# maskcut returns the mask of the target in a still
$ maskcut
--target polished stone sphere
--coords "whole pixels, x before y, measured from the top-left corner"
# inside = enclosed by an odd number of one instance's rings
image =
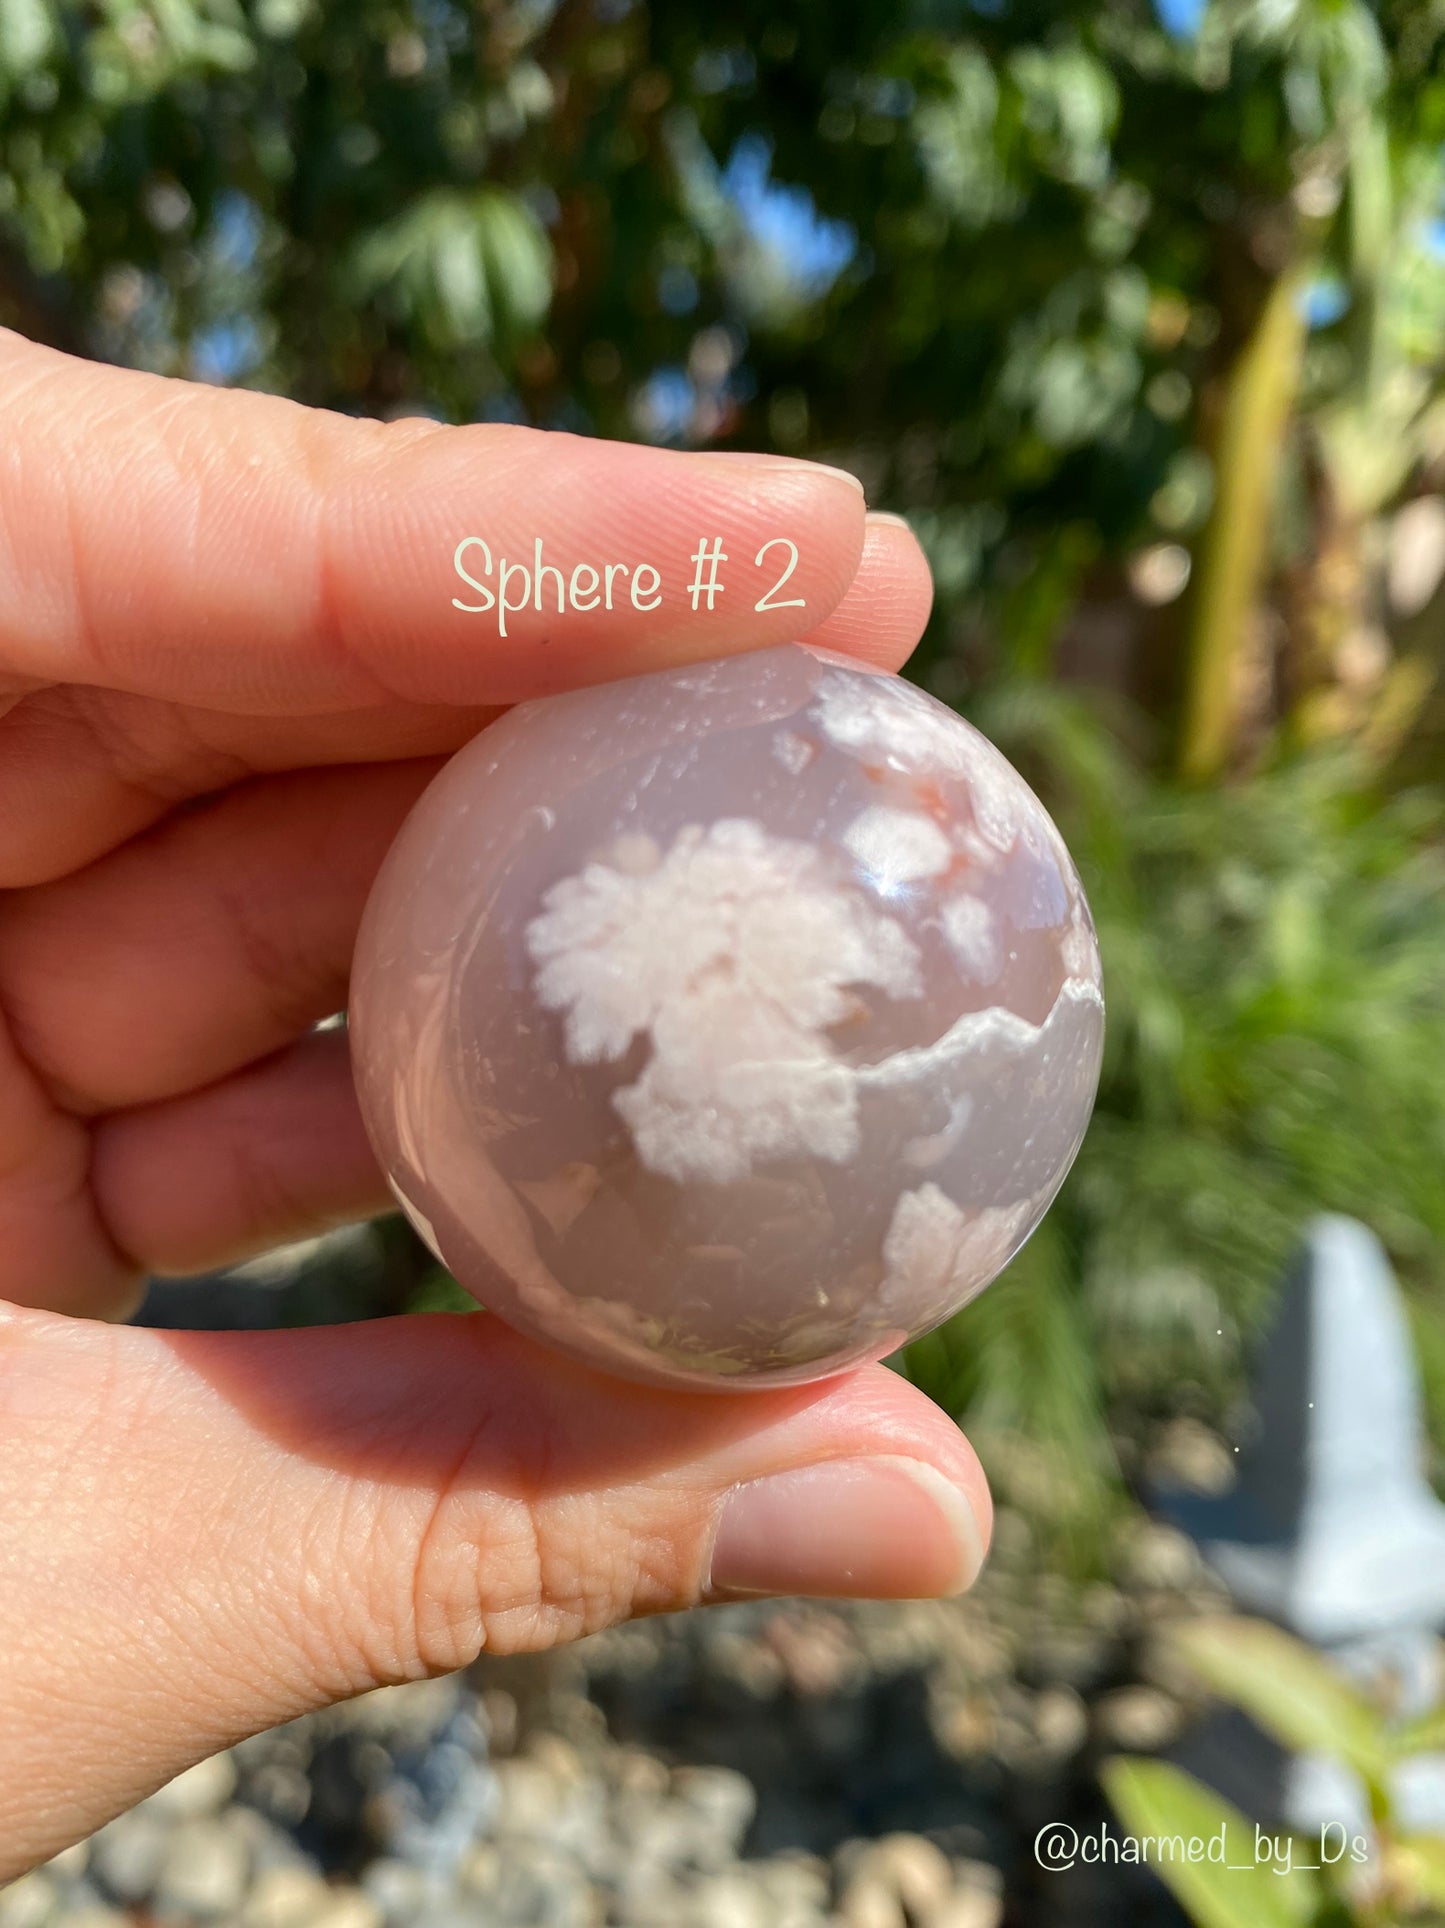
[[[452,759],[412,811],[378,875],[357,945],[350,1015],[355,1070],[367,1127],[400,1205],[463,1286],[510,1323],[602,1369],[677,1385],[742,1387],[803,1382],[887,1353],[957,1310],[999,1272],[1038,1223],[1076,1154],[1095,1096],[1104,1026],[1098,952],[1081,885],[1056,829],[1025,782],[977,731],[907,682],[800,644],[579,690],[515,707]]]

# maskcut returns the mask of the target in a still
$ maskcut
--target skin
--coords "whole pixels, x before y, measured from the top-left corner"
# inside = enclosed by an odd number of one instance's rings
[[[388,1206],[356,1109],[342,1036],[311,1028],[345,1003],[349,957],[370,879],[409,806],[444,759],[512,700],[797,635],[896,669],[919,637],[932,594],[922,553],[896,518],[869,517],[855,484],[807,464],[640,449],[509,428],[366,422],[82,363],[0,334],[0,1295],[0,1624],[0,1878],[22,1872],[240,1736],[370,1688],[464,1665],[480,1653],[547,1648],[619,1620],[752,1591],[948,1593],[973,1577],[989,1526],[978,1462],[946,1416],[883,1367],[776,1394],[692,1396],[623,1385],[551,1356],[482,1314],[261,1334],[165,1334],[122,1326],[147,1274],[208,1269]],[[483,532],[497,554],[528,558],[539,534],[552,561],[653,563],[665,586],[661,608],[511,616],[507,636],[451,606],[455,543]],[[749,558],[779,532],[798,543],[797,608],[752,615]],[[723,537],[731,592],[694,614],[684,592],[699,534]],[[972,1558],[927,1490],[897,1469],[926,1467],[976,1522]],[[791,1536],[789,1519],[830,1519],[817,1479],[831,1469],[851,1478],[834,1533]]]

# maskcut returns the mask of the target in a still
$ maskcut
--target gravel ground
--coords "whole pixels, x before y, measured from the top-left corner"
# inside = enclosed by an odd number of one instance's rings
[[[199,1922],[248,1928],[894,1928],[1090,1928],[1178,1921],[1159,1890],[1040,1872],[1028,1849],[1043,1822],[1064,1817],[1082,1828],[1101,1818],[1092,1772],[1102,1752],[1168,1745],[1185,1719],[1185,1706],[1149,1652],[1166,1620],[1214,1602],[1189,1544],[1164,1526],[1141,1527],[1125,1560],[1124,1584],[1069,1587],[1028,1573],[1012,1558],[1027,1529],[1002,1512],[997,1559],[984,1586],[966,1601],[882,1607],[766,1602],[647,1622],[600,1635],[559,1656],[484,1660],[466,1676],[391,1689],[250,1741],[194,1769],[83,1844],[0,1894],[0,1928],[166,1928]]]

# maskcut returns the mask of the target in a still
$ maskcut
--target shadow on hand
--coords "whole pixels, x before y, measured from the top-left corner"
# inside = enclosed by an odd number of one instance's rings
[[[746,1394],[676,1392],[613,1378],[546,1350],[490,1315],[437,1313],[286,1331],[255,1332],[155,1331],[145,1335],[191,1377],[222,1396],[247,1424],[290,1454],[350,1476],[402,1487],[442,1489],[459,1477],[508,1497],[532,1501],[642,1482],[711,1456],[835,1395],[845,1380]]]

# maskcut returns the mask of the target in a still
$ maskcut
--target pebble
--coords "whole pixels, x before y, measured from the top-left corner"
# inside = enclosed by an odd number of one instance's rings
[[[1182,1724],[1183,1714],[1178,1702],[1159,1688],[1137,1684],[1117,1689],[1101,1697],[1094,1710],[1095,1725],[1100,1738],[1106,1745],[1132,1751],[1155,1752],[1176,1738]]]
[[[840,1869],[846,1873],[842,1915],[851,1928],[879,1928],[895,1919],[931,1922],[941,1904],[952,1894],[954,1883],[950,1860],[935,1843],[920,1835],[897,1833],[846,1851],[840,1857]]]
[[[148,1812],[178,1822],[209,1817],[219,1812],[231,1798],[237,1786],[237,1769],[229,1754],[222,1753],[203,1760],[174,1778],[142,1804]]]
[[[616,1786],[643,1799],[658,1799],[664,1795],[670,1784],[671,1776],[664,1762],[638,1748],[623,1747],[616,1750],[609,1763],[610,1777]]]
[[[802,1854],[779,1855],[751,1865],[757,1885],[778,1907],[782,1916],[822,1914],[826,1912],[831,1888],[831,1877],[828,1864],[819,1856]]]
[[[424,1743],[444,1728],[457,1710],[463,1693],[459,1677],[454,1675],[378,1689],[359,1698],[351,1709],[355,1729],[406,1747]]]
[[[325,1903],[330,1893],[327,1883],[317,1874],[300,1866],[271,1868],[262,1873],[253,1885],[240,1915],[238,1928],[311,1928],[317,1909]]]
[[[1168,1425],[1154,1455],[1151,1470],[1156,1484],[1166,1487],[1176,1486],[1195,1494],[1217,1496],[1227,1491],[1237,1478],[1237,1462],[1225,1441],[1195,1420],[1180,1417]]]
[[[1043,1753],[1054,1760],[1062,1760],[1077,1752],[1087,1738],[1089,1723],[1087,1708],[1078,1693],[1065,1687],[1043,1689],[1035,1698],[1032,1713],[1034,1732]]]
[[[928,1928],[1002,1928],[1005,1916],[1004,1882],[1000,1870],[993,1865],[975,1861],[955,1862],[955,1892],[939,1909],[936,1921]]]
[[[497,1824],[498,1832],[505,1835],[541,1835],[546,1833],[555,1816],[561,1792],[554,1776],[542,1762],[522,1757],[496,1762],[493,1769],[499,1793]]]
[[[86,1872],[89,1860],[89,1842],[82,1841],[62,1851],[45,1864],[45,1871],[64,1882],[76,1879]]]
[[[561,1787],[574,1788],[587,1781],[589,1770],[579,1750],[572,1742],[557,1734],[544,1732],[531,1737],[526,1748],[526,1757],[546,1770]]]
[[[1194,1543],[1178,1529],[1160,1521],[1145,1521],[1137,1529],[1126,1552],[1125,1574],[1133,1585],[1181,1592],[1197,1582],[1201,1571],[1201,1557]]]
[[[700,1866],[711,1869],[721,1865],[708,1829],[672,1801],[657,1805],[620,1807],[614,1812],[625,1853],[634,1868]],[[725,1851],[722,1859],[730,1858]]]
[[[381,1858],[372,1861],[362,1878],[363,1890],[380,1911],[384,1921],[410,1928],[421,1912],[434,1898],[434,1885],[424,1871],[394,1859]]]
[[[838,1913],[839,1928],[909,1928],[901,1901],[883,1877],[863,1873],[849,1881],[840,1898]]]
[[[515,1697],[502,1689],[487,1689],[480,1695],[479,1711],[493,1756],[509,1754],[515,1748],[519,1730],[519,1713]]]
[[[750,1697],[761,1700],[771,1698],[787,1681],[787,1668],[780,1654],[739,1633],[723,1629],[713,1641],[710,1656],[715,1666],[734,1684]]]
[[[246,1797],[258,1810],[283,1827],[294,1828],[305,1819],[311,1805],[311,1785],[303,1769],[278,1761],[264,1764],[249,1777],[246,1786]]]
[[[172,1831],[163,1815],[144,1805],[104,1826],[91,1840],[90,1870],[109,1896],[128,1905],[146,1900],[156,1885]]]
[[[328,1896],[296,1928],[382,1928],[383,1916],[375,1901],[357,1888],[338,1888],[330,1891]]]
[[[679,1768],[672,1777],[672,1791],[686,1808],[696,1815],[705,1828],[734,1854],[740,1846],[757,1810],[757,1796],[752,1784],[744,1775],[728,1768],[694,1766]]]
[[[951,1896],[928,1921],[927,1928],[1001,1928],[1004,1918],[1003,1902],[1000,1896],[980,1890]]]
[[[1112,1643],[1111,1636],[1091,1627],[1058,1625],[1049,1629],[1034,1642],[1031,1656],[1035,1671],[1058,1684],[1069,1686],[1078,1691],[1086,1691],[1096,1686],[1108,1667]]]
[[[748,1870],[740,1868],[712,1876],[694,1890],[688,1928],[775,1928],[777,1913]]]
[[[932,1726],[941,1747],[949,1755],[961,1760],[993,1755],[997,1721],[997,1710],[992,1700],[983,1694],[970,1694],[956,1700],[948,1699],[935,1710]]]
[[[594,1928],[600,1915],[591,1886],[574,1861],[542,1842],[518,1843],[500,1861],[494,1903],[497,1921],[523,1928]]]
[[[250,1856],[245,1839],[219,1819],[200,1819],[184,1822],[173,1831],[154,1889],[157,1914],[208,1919],[235,1914],[244,1899],[250,1870]]]
[[[52,1919],[58,1900],[57,1889],[45,1875],[38,1871],[21,1877],[0,1891],[0,1928],[45,1928]]]

